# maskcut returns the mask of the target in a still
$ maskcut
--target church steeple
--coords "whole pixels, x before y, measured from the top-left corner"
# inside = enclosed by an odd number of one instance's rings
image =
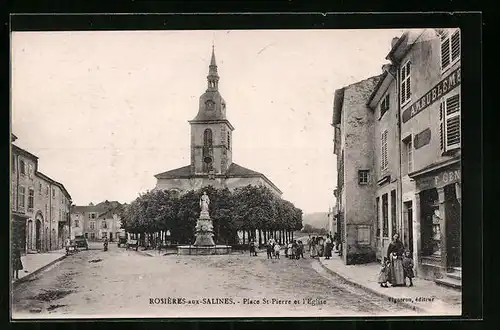
[[[219,76],[217,71],[217,67],[215,55],[214,45],[212,45],[212,52],[211,59],[209,67],[209,73],[207,77],[208,85],[207,91],[216,91],[218,90],[218,86]]]

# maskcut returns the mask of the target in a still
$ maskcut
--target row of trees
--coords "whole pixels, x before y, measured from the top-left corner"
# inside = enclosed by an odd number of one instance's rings
[[[238,244],[238,231],[243,233],[243,243],[247,243],[251,239],[257,240],[261,243],[265,242],[271,235],[282,241],[289,241],[293,236],[293,231],[302,229],[302,210],[298,209],[290,202],[277,197],[266,187],[248,185],[236,189],[232,192],[228,189],[217,189],[211,186],[196,191],[192,190],[185,193],[180,196],[173,192],[167,191],[153,191],[142,194],[130,204],[125,206],[121,212],[122,226],[129,233],[138,234],[143,244],[146,239],[151,242],[159,240],[164,242],[167,238],[174,243],[185,244],[192,244],[195,238],[194,233],[194,228],[200,213],[199,200],[204,190],[210,198],[209,212],[214,226],[214,238],[217,244]],[[170,234],[169,238],[166,233]]]

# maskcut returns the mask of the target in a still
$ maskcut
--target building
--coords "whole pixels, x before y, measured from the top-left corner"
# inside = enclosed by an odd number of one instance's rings
[[[382,74],[356,83],[335,91],[332,124],[335,128],[334,147],[334,152],[337,156],[337,164],[338,174],[336,194],[337,203],[336,208],[342,244],[342,258],[346,264],[351,264],[367,262],[375,260],[375,242],[373,238],[377,227],[375,223],[376,216],[374,198],[376,187],[374,180],[374,153],[375,143],[373,138],[375,127],[375,115],[373,111],[367,104],[374,89],[382,78]]]
[[[87,239],[91,241],[103,240],[105,237],[112,238],[115,234],[109,236],[109,232],[114,233],[120,232],[116,229],[116,225],[120,220],[114,220],[114,214],[118,214],[118,208],[122,205],[116,201],[105,201],[95,205],[91,203],[85,206],[81,206],[73,205],[71,208],[71,226],[72,238],[83,235]],[[115,209],[115,213],[111,212]]]
[[[337,200],[337,218],[345,247],[344,260],[349,263],[349,255],[361,249],[359,228],[370,224],[369,218],[373,218],[375,240],[370,238],[373,231],[367,231],[363,250],[368,253],[369,242],[374,247],[377,259],[382,260],[392,235],[398,232],[406,248],[413,253],[417,276],[445,284],[461,285],[461,129],[460,118],[461,112],[460,29],[422,29],[407,31],[399,38],[393,38],[390,51],[386,58],[392,63],[383,66],[382,76],[365,80],[336,91],[334,100],[333,123],[335,128],[334,151],[337,156],[338,179],[337,188],[334,192]],[[368,115],[362,104],[362,99],[372,89],[366,103],[373,116]],[[372,209],[367,201],[373,203]]]
[[[227,188],[231,190],[235,188],[250,185],[265,186],[279,196],[283,193],[263,174],[238,165],[232,161],[233,151],[232,141],[234,128],[226,117],[226,103],[218,89],[219,76],[213,48],[209,68],[207,91],[200,96],[198,113],[194,119],[188,122],[191,126],[191,164],[183,167],[171,170],[155,175],[157,182],[155,189],[174,191],[180,193],[190,190],[194,190],[211,185],[216,188]]]
[[[12,143],[18,138],[12,134],[11,143],[11,186],[12,233],[11,241],[19,245],[23,253],[44,252],[63,248],[65,239],[70,235],[69,219],[71,200],[71,196],[62,184],[52,179],[38,170],[38,157]]]
[[[328,233],[332,235],[332,238],[337,232],[337,219],[336,214],[337,214],[335,206],[329,208],[328,217]]]
[[[418,275],[427,279],[452,278],[461,278],[461,134],[460,116],[461,112],[460,29],[425,29],[404,33],[393,46],[387,58],[396,65],[399,73],[397,83],[401,96],[398,103],[401,116],[401,152],[402,164],[401,169],[402,185],[403,227],[409,236],[407,240],[412,247]]]
[[[397,233],[401,234],[401,214],[400,161],[400,142],[398,100],[398,90],[396,81],[397,69],[394,65],[387,64],[382,67],[383,75],[375,87],[367,103],[374,113],[374,154],[373,183],[376,189],[372,198],[375,206],[375,244],[377,260],[382,261],[387,254],[387,248],[392,239],[393,235]],[[401,238],[407,247],[411,238],[404,232]]]
[[[123,237],[126,235],[125,230],[121,228],[121,220],[120,213],[123,205],[119,205],[118,207],[112,208],[105,212],[100,214],[98,217],[97,225],[99,232],[98,234],[101,239],[107,238],[112,242],[118,240],[119,237]]]

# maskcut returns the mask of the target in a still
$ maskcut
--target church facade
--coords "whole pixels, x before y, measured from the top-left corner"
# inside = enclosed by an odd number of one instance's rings
[[[218,89],[219,78],[214,49],[213,48],[207,79],[208,87],[204,94],[200,95],[198,113],[194,119],[189,121],[191,128],[191,164],[155,175],[157,182],[155,189],[175,191],[181,194],[186,191],[199,189],[208,186],[216,188],[227,188],[231,190],[247,185],[266,186],[276,195],[281,196],[282,192],[263,174],[241,166],[232,161],[233,150],[231,141],[234,128],[226,117],[226,103]]]

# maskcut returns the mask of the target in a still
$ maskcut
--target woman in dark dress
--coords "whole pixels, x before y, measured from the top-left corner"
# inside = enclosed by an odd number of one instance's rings
[[[18,245],[14,245],[13,248],[12,260],[13,268],[13,277],[15,277],[15,279],[19,279],[19,270],[21,270],[23,269],[23,265],[21,259],[21,253],[19,248]]]
[[[332,240],[330,234],[327,234],[327,237],[325,243],[325,259],[330,259],[333,246],[332,244]]]
[[[390,282],[392,286],[400,286],[404,285],[404,273],[402,261],[404,251],[404,247],[403,243],[399,239],[399,234],[394,234],[392,242],[389,245],[387,251],[387,257],[390,262]]]

